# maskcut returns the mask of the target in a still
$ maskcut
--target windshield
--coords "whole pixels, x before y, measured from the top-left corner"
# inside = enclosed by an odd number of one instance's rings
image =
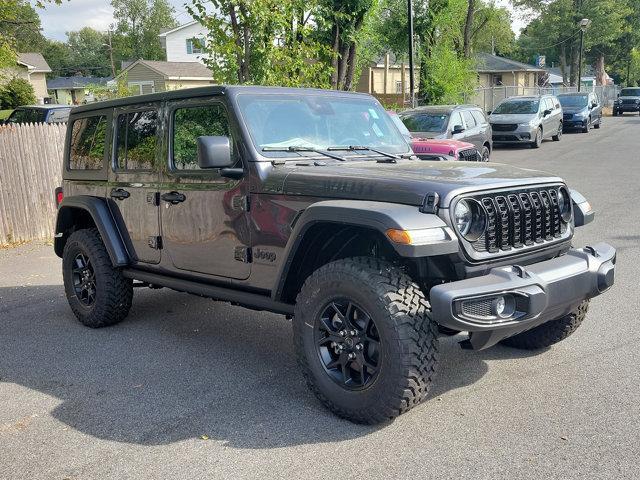
[[[410,147],[394,125],[386,111],[373,99],[358,96],[308,95],[240,94],[238,98],[240,110],[255,146],[264,156],[282,156],[283,152],[274,152],[273,149],[286,149],[290,147],[303,147],[308,149],[325,150],[330,147],[345,146],[368,146],[390,153],[410,153]]]
[[[514,101],[507,101],[502,103],[498,105],[492,113],[499,114],[534,114],[538,112],[539,106],[539,100],[516,100]]]
[[[621,90],[620,96],[640,96],[640,88],[625,88]]]
[[[416,112],[414,113],[405,113],[400,116],[403,122],[410,132],[443,132],[447,129],[449,114],[440,113]]]
[[[7,120],[8,123],[35,123],[44,122],[45,116],[45,111],[41,109],[16,109],[10,116]]]
[[[582,95],[566,96],[562,95],[558,97],[560,102],[563,107],[578,107],[582,108],[587,106],[587,102],[588,98],[586,95]]]

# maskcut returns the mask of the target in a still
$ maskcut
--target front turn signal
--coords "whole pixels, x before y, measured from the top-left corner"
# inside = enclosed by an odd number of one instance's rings
[[[449,239],[444,228],[429,228],[427,229],[406,230],[394,229],[389,229],[385,232],[388,238],[395,243],[405,245],[423,245],[433,243],[441,242]]]

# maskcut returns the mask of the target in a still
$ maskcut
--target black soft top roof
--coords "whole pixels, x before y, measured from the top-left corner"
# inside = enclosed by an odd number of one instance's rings
[[[336,96],[352,96],[371,97],[367,94],[323,89],[301,88],[271,87],[259,86],[208,86],[202,87],[168,91],[156,93],[126,97],[110,100],[91,103],[73,108],[73,113],[79,113],[107,108],[147,103],[156,101],[177,100],[204,96],[219,95],[224,95],[232,97],[240,93],[249,93],[262,94],[267,93],[283,95],[301,95],[318,94]]]

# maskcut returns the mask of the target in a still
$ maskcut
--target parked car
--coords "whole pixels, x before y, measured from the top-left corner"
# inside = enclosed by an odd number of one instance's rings
[[[563,127],[565,131],[570,130],[580,130],[584,133],[588,133],[592,125],[596,129],[600,128],[602,121],[602,107],[595,93],[589,92],[583,93],[567,93],[559,94],[557,97],[562,107],[563,113]]]
[[[439,139],[453,139],[472,143],[480,153],[483,161],[488,161],[493,147],[492,142],[492,131],[488,120],[482,109],[473,105],[458,105],[454,106],[425,106],[401,112],[399,116],[414,138]]]
[[[436,139],[414,138],[411,134],[396,112],[388,111],[389,114],[403,136],[410,144],[417,157],[423,160],[428,160],[453,161],[457,160],[464,161],[488,161],[488,158],[483,158],[481,154],[473,144],[466,142],[450,139]]]
[[[39,123],[63,123],[67,121],[72,107],[65,105],[60,105],[50,104],[48,105],[34,105],[17,107],[3,123],[8,124]]]
[[[58,210],[53,250],[61,258],[65,295],[77,319],[89,328],[105,327],[123,321],[132,307],[134,286],[165,287],[255,309],[281,313],[293,319],[293,341],[300,368],[311,390],[331,411],[354,422],[379,423],[405,412],[426,398],[438,363],[438,332],[470,332],[463,348],[485,349],[499,342],[520,349],[543,349],[571,335],[585,318],[589,299],[606,291],[614,283],[615,249],[604,242],[577,249],[572,245],[575,229],[594,219],[589,202],[557,176],[507,165],[463,162],[419,162],[379,102],[371,96],[347,92],[249,86],[239,87],[213,86],[122,98],[73,108],[69,121],[61,190],[56,191]]]
[[[621,115],[627,112],[638,112],[640,115],[640,87],[628,87],[622,89],[618,97],[614,102],[613,111],[613,115],[616,116]]]
[[[493,130],[493,143],[523,143],[528,144],[533,148],[539,148],[544,139],[551,138],[555,141],[560,141],[563,130],[563,114],[561,105],[557,97],[551,95],[525,96],[511,97],[500,102],[488,117]]]

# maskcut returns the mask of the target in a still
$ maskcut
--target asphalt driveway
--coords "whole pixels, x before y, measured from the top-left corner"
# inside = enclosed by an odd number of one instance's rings
[[[167,290],[137,289],[129,319],[116,327],[93,331],[78,324],[64,300],[59,260],[48,245],[32,244],[0,252],[0,479],[214,478],[506,478],[638,478],[640,451],[640,339],[638,313],[640,306],[640,117],[606,118],[602,129],[585,134],[566,134],[560,143],[544,142],[540,150],[517,147],[495,149],[493,160],[558,173],[590,200],[597,213],[595,222],[577,232],[576,245],[607,241],[618,248],[617,283],[610,293],[593,301],[586,322],[571,338],[546,351],[530,353],[498,346],[482,352],[463,351],[457,344],[464,336],[443,339],[439,376],[428,401],[390,424],[374,427],[354,425],[330,415],[308,392],[297,369],[292,351],[291,323],[276,314],[258,313]]]

